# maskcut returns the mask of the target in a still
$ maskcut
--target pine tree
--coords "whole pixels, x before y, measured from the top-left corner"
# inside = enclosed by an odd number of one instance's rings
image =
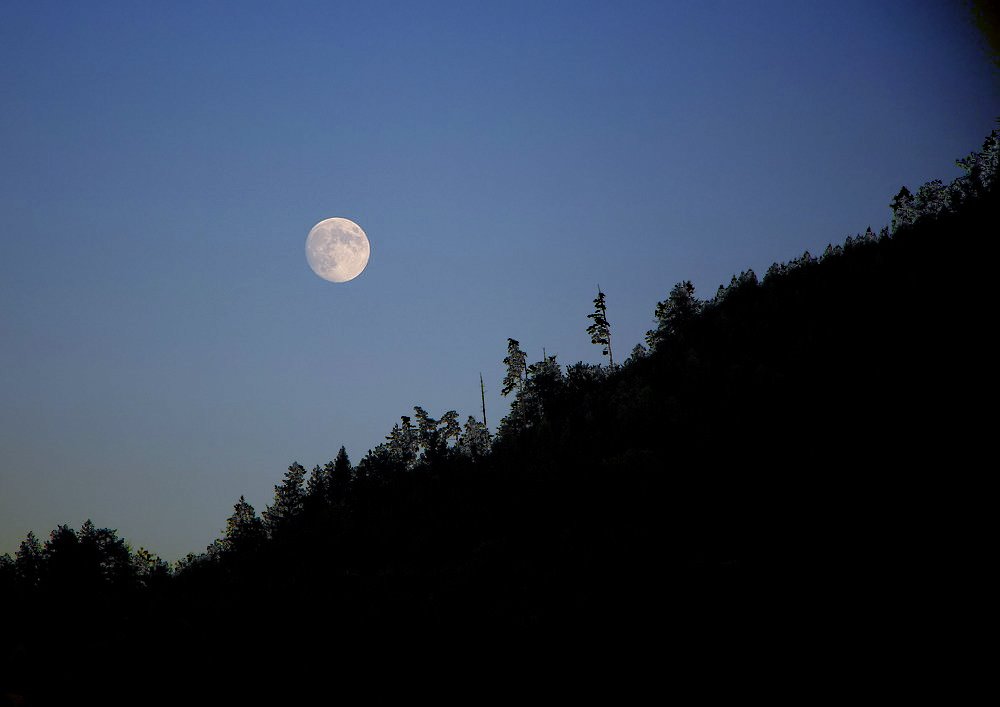
[[[454,440],[456,445],[461,433],[461,428],[458,422],[458,413],[454,410],[450,410],[443,414],[439,422],[439,431],[443,442],[446,446],[450,440]]]
[[[611,345],[611,334],[610,325],[607,320],[607,314],[605,296],[598,286],[598,295],[593,302],[595,308],[593,313],[587,316],[595,321],[587,328],[587,332],[591,337],[591,342],[602,346],[602,355],[607,355],[609,358],[609,363],[610,367],[614,367],[613,355]]]
[[[100,585],[100,576],[99,561],[93,539],[94,525],[88,520],[80,531],[88,533],[87,546],[82,549],[80,539],[74,529],[64,524],[57,525],[51,532],[43,547],[44,569],[42,581],[47,586],[59,591],[74,587],[77,591],[92,592]]]
[[[121,586],[131,583],[135,576],[135,566],[131,551],[123,538],[118,538],[116,529],[98,528],[88,519],[81,528],[79,535],[79,548],[81,555],[81,562],[86,567],[96,572],[102,582],[114,585]]]
[[[306,497],[311,507],[321,506],[328,501],[330,490],[330,478],[332,471],[332,462],[329,462],[322,467],[318,465],[314,466],[306,483]]]
[[[362,458],[356,469],[355,476],[362,484],[373,483],[379,484],[384,482],[394,474],[405,469],[397,453],[391,447],[388,442],[377,445]]]
[[[546,405],[550,403],[559,393],[565,382],[561,368],[554,356],[546,356],[540,361],[527,366],[508,414],[502,419],[497,434],[502,437],[513,431],[527,428],[540,420]],[[508,393],[513,387],[508,388],[505,380],[505,389]],[[512,377],[509,369],[508,377]]]
[[[429,416],[425,410],[419,406],[415,406],[414,411],[417,422],[416,426],[418,447],[424,451],[424,458],[436,456],[440,442],[440,437],[437,432],[437,421]]]
[[[300,515],[303,505],[305,494],[303,486],[305,474],[305,468],[295,461],[288,469],[281,484],[274,486],[274,503],[263,512],[264,522],[269,533],[273,535],[289,525]]]
[[[29,531],[24,541],[21,542],[15,554],[15,573],[18,580],[23,586],[34,588],[39,585],[44,558],[42,545],[33,531]]]
[[[733,275],[728,286],[719,286],[715,299],[716,304],[720,303],[737,292],[755,287],[759,284],[756,275],[752,268],[742,272],[738,275]]]
[[[891,230],[894,233],[901,228],[908,226],[914,223],[917,215],[914,205],[914,197],[904,185],[890,203],[893,213]]]
[[[625,363],[626,366],[641,360],[645,358],[648,354],[648,350],[641,343],[637,343]]]
[[[239,553],[257,549],[263,542],[266,536],[265,524],[257,515],[253,506],[246,501],[242,494],[234,507],[234,513],[227,519],[223,544],[226,551]]]
[[[932,180],[922,185],[918,190],[914,198],[914,207],[919,217],[935,217],[948,210],[950,201],[948,191],[940,180]]]
[[[353,470],[346,449],[343,445],[334,460],[330,481],[332,501],[337,502],[342,502],[346,496],[353,474]]]
[[[155,585],[160,585],[170,578],[170,565],[154,553],[141,547],[133,556],[133,562],[135,573],[142,585],[148,588]]]
[[[485,424],[469,415],[457,445],[459,452],[475,461],[484,457],[489,453],[491,442],[490,432]]]
[[[461,429],[457,421],[457,412],[453,410],[446,412],[439,421],[430,417],[423,408],[415,405],[417,443],[422,453],[420,461],[432,464],[447,455],[449,439],[458,439]]]
[[[965,158],[956,161],[956,164],[967,173],[955,181],[954,187],[966,196],[973,196],[982,195],[992,187],[997,173],[1000,168],[1000,136],[995,129],[985,140],[981,151],[972,153]]]
[[[9,553],[5,553],[0,556],[0,594],[6,594],[7,587],[11,587],[16,580],[16,573],[14,560]]]
[[[558,395],[563,386],[564,378],[561,366],[557,362],[555,355],[544,357],[542,361],[536,362],[528,367],[528,371],[525,390],[525,395],[530,397],[537,408],[535,416],[540,416],[543,408]]]
[[[767,282],[781,277],[787,270],[786,266],[782,263],[775,262],[769,267],[764,276],[764,281]]]
[[[683,281],[676,284],[671,290],[667,299],[658,303],[655,308],[654,315],[657,325],[657,329],[648,331],[646,337],[647,343],[651,350],[655,350],[659,343],[674,335],[701,310],[702,304],[694,295],[695,289],[691,281]]]
[[[526,359],[526,355],[519,347],[519,342],[511,338],[508,338],[508,356],[502,361],[507,367],[507,372],[504,378],[501,393],[504,397],[515,389],[520,393],[523,389],[527,372]]]
[[[415,466],[419,448],[419,443],[417,429],[412,425],[410,416],[400,416],[401,423],[394,425],[386,439],[388,451],[394,461],[407,471]]]

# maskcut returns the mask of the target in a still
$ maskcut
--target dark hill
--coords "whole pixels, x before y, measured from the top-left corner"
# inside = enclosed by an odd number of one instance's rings
[[[651,352],[614,369],[578,364],[563,370],[550,359],[526,369],[512,410],[490,448],[477,448],[447,415],[437,422],[418,409],[415,425],[407,418],[355,468],[345,456],[311,474],[293,464],[263,518],[239,503],[224,538],[170,576],[142,568],[94,579],[77,592],[73,576],[46,571],[71,551],[45,546],[36,575],[3,565],[7,606],[20,606],[3,641],[6,684],[42,702],[68,693],[49,678],[73,667],[86,685],[105,685],[103,660],[114,655],[121,686],[160,666],[210,666],[218,684],[252,666],[324,666],[348,680],[386,666],[461,653],[467,662],[544,653],[603,655],[622,651],[638,664],[662,655],[793,635],[801,641],[879,627],[899,639],[928,627],[927,607],[954,568],[975,555],[984,419],[985,244],[996,235],[997,193],[990,180],[952,184],[950,206],[935,209],[922,189],[913,216],[897,196],[895,232],[860,236],[816,259],[807,256],[770,270],[761,282],[747,272],[709,302],[697,301],[679,284],[662,309]],[[52,648],[85,637],[71,656]],[[83,577],[89,561],[77,553],[75,566]]]

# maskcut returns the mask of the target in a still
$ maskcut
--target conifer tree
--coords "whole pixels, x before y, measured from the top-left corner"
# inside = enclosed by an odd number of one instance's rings
[[[917,215],[914,205],[914,197],[904,185],[890,203],[893,213],[891,229],[894,233],[903,227],[911,225],[915,220]]]
[[[914,207],[920,217],[928,216],[935,217],[949,209],[949,201],[948,191],[941,180],[933,180],[922,185],[918,190],[914,198]]]
[[[116,530],[105,528],[97,528],[89,518],[82,526],[78,537],[81,563],[92,568],[102,581],[120,586],[131,582],[134,578],[135,569],[132,554],[124,539],[118,537]]]
[[[43,559],[43,547],[33,531],[29,531],[24,541],[21,542],[15,554],[15,572],[19,582],[28,587],[36,587],[40,581]]]
[[[643,359],[647,356],[648,350],[641,343],[637,343],[625,363],[626,366],[632,363],[634,363]]]
[[[524,395],[531,398],[534,405],[538,407],[537,414],[541,414],[541,408],[555,397],[563,386],[564,378],[561,366],[557,362],[556,355],[550,355],[529,366]]]
[[[443,442],[446,446],[450,440],[454,440],[456,445],[461,433],[461,428],[458,419],[458,413],[454,410],[450,410],[443,414],[439,422],[439,430]]]
[[[347,453],[346,448],[342,445],[334,461],[330,479],[331,495],[335,502],[341,502],[345,497],[352,479],[353,469]]]
[[[329,462],[322,467],[318,465],[314,466],[306,483],[306,496],[310,504],[320,504],[326,501],[329,495],[330,481],[330,475],[332,471],[332,462]]]
[[[588,315],[588,318],[593,319],[593,324],[587,327],[587,332],[591,337],[591,342],[602,346],[602,355],[609,356],[609,366],[613,368],[614,364],[611,342],[611,334],[610,325],[607,320],[607,314],[605,296],[598,286],[598,295],[593,302],[595,308],[593,313]]]
[[[964,170],[966,174],[954,181],[956,188],[967,196],[974,196],[983,194],[993,185],[1000,162],[1000,135],[995,129],[985,140],[981,151],[972,153],[963,159],[957,160],[956,164]]]
[[[135,573],[142,585],[148,588],[152,586],[160,584],[169,579],[171,573],[169,564],[155,554],[142,547],[133,555],[133,562]]]
[[[502,361],[507,367],[507,372],[504,378],[501,393],[505,397],[511,392],[516,389],[519,393],[523,390],[527,374],[526,355],[519,347],[519,342],[511,338],[508,338],[508,356]]]
[[[407,416],[400,416],[401,423],[394,425],[387,438],[387,449],[392,458],[406,470],[412,469],[415,465],[419,448],[418,432],[411,423],[411,418]]]
[[[14,560],[9,553],[0,554],[0,592],[2,592],[16,581],[15,565]]]
[[[764,276],[764,281],[767,282],[781,277],[788,269],[784,263],[775,262],[769,267]]]
[[[432,463],[447,455],[449,439],[458,439],[461,429],[457,421],[457,412],[453,410],[446,412],[439,421],[430,417],[424,409],[419,406],[415,406],[417,444],[422,452],[421,461]]]
[[[61,524],[52,530],[43,547],[43,570],[42,583],[58,591],[75,585],[76,590],[93,591],[100,583],[99,563],[93,542],[88,542],[87,549],[81,548],[80,538],[74,529],[65,524]],[[91,537],[94,529],[93,524],[88,521],[83,527]]]
[[[457,445],[460,453],[474,461],[483,458],[490,452],[491,436],[486,424],[469,415]]]
[[[263,515],[266,528],[272,535],[288,525],[301,513],[305,496],[303,485],[305,473],[305,468],[295,461],[288,469],[281,484],[274,486],[274,501],[272,505],[268,506]]]
[[[544,408],[557,396],[565,383],[561,367],[554,356],[545,356],[542,360],[527,366],[508,414],[501,421],[498,431],[499,437],[504,437],[512,432],[530,427],[541,419]],[[510,392],[517,383],[517,379],[509,367],[508,377],[505,381],[505,394]]]
[[[231,552],[237,552],[252,551],[258,548],[266,536],[266,532],[263,520],[258,517],[253,506],[246,501],[242,494],[234,507],[234,513],[227,519],[224,540],[223,538],[224,549]]]
[[[427,453],[433,455],[439,444],[439,436],[437,433],[437,421],[429,416],[425,410],[419,406],[415,406],[414,411],[417,422],[416,426],[418,445]]]
[[[671,290],[667,299],[656,304],[654,315],[658,328],[647,332],[646,339],[650,349],[655,349],[659,343],[676,334],[681,327],[701,311],[702,304],[694,295],[695,289],[691,281],[683,281],[676,284]]]
[[[388,442],[384,442],[377,445],[372,449],[360,460],[355,473],[357,479],[363,483],[384,483],[392,474],[405,469],[398,453],[393,450]]]

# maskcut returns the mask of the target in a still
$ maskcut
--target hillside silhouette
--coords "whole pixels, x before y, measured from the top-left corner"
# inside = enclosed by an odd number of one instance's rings
[[[330,672],[335,685],[404,660],[420,661],[440,643],[472,660],[513,647],[522,656],[544,647],[616,647],[639,654],[648,641],[723,642],[794,628],[815,633],[873,621],[899,633],[942,580],[934,574],[971,546],[964,538],[978,532],[965,512],[976,437],[985,426],[969,397],[981,388],[982,257],[997,225],[997,132],[961,164],[965,173],[949,185],[931,181],[912,193],[904,187],[892,201],[893,224],[755,274],[747,270],[704,300],[689,281],[675,284],[655,307],[647,342],[613,363],[614,292],[599,292],[588,333],[609,363],[561,365],[553,356],[530,364],[514,337],[507,340],[503,389],[512,407],[493,434],[478,417],[460,421],[453,410],[434,417],[418,406],[393,427],[384,442],[353,464],[345,448],[323,466],[292,465],[275,487],[274,502],[260,514],[240,496],[221,536],[205,551],[170,566],[146,550],[134,551],[111,529],[58,527],[46,541],[29,536],[15,555],[0,559],[0,593],[12,611],[0,644],[0,688],[30,704],[57,704],[83,689],[163,691],[156,682],[189,670],[227,690],[254,690],[246,671],[259,664]],[[184,701],[181,685],[171,684],[165,701]],[[245,676],[228,688],[226,675]]]

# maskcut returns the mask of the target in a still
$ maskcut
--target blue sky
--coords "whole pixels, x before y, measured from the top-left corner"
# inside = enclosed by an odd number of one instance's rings
[[[535,361],[544,348],[565,364],[601,358],[585,333],[597,282],[605,290],[617,353],[622,358],[651,325],[653,308],[677,280],[692,279],[703,297],[747,266],[757,271],[888,221],[888,201],[902,185],[955,176],[954,160],[977,148],[1000,114],[997,82],[961,2],[743,2],[265,3],[9,2],[0,7],[0,552],[13,551],[29,529],[45,536],[58,522],[79,526],[87,517],[170,559],[203,549],[218,534],[240,493],[261,511],[288,463],[323,464],[344,444],[355,463],[417,404],[436,416],[449,409],[476,414],[483,372],[491,425],[505,413],[499,390],[507,336],[517,338]],[[338,286],[310,272],[302,248],[311,225],[334,215],[356,220],[372,239],[371,263],[358,279]]]

